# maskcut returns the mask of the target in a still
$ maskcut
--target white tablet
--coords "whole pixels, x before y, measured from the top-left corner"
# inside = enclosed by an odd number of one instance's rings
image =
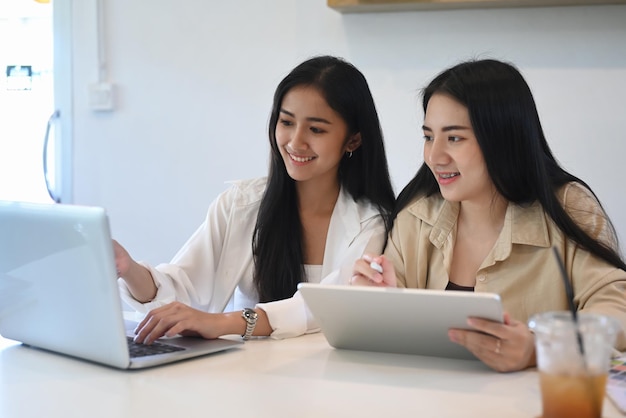
[[[307,305],[316,319],[329,344],[335,348],[443,357],[463,359],[476,359],[467,349],[450,341],[447,333],[450,328],[459,328],[468,329],[467,318],[471,316],[503,322],[502,304],[499,295],[492,293],[478,293],[466,291],[453,291],[418,289],[407,289],[355,286],[329,285],[301,283],[299,289]]]

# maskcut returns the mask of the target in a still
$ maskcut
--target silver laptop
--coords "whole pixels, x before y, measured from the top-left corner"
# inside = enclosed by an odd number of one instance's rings
[[[466,322],[468,316],[480,317],[500,322],[504,321],[500,295],[489,293],[478,293],[462,291],[449,291],[313,284],[301,283],[299,289],[307,305],[316,319],[329,344],[335,348],[357,350],[442,357],[461,359],[477,359],[467,349],[450,341],[447,333],[450,328],[469,328]]]
[[[0,336],[19,341],[27,345],[123,369],[145,368],[229,349],[242,345],[241,340],[229,339],[204,340],[200,338],[182,337],[158,340],[156,347],[157,353],[147,354],[143,352],[131,355],[137,350],[127,336],[133,336],[125,321],[117,282],[112,243],[107,215],[103,208],[60,204],[42,204],[0,201]]]

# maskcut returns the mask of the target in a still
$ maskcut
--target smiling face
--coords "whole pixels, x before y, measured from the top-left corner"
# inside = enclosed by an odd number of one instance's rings
[[[338,182],[338,170],[340,162],[346,152],[353,151],[360,145],[360,135],[353,135],[348,139],[348,128],[342,117],[331,108],[316,88],[305,86],[299,86],[291,89],[283,98],[278,122],[275,129],[276,142],[290,177],[299,182],[323,181]]]
[[[423,129],[425,142],[424,147],[424,160],[437,180],[442,195],[447,201],[461,202],[468,201],[480,203],[489,202],[493,198],[495,188],[489,174],[480,148],[471,124],[468,111],[466,107],[448,95],[440,94],[434,94],[429,100],[426,111]]]

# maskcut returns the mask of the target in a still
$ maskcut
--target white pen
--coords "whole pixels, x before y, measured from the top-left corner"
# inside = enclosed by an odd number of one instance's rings
[[[383,273],[383,269],[381,265],[378,263],[374,261],[373,260],[370,264],[370,267],[376,271],[381,274]]]

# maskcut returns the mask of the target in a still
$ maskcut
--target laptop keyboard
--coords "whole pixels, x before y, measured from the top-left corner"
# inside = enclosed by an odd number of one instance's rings
[[[131,358],[143,357],[151,355],[162,354],[185,350],[185,348],[168,344],[161,343],[155,342],[149,345],[134,342],[132,337],[127,336],[128,346]]]

